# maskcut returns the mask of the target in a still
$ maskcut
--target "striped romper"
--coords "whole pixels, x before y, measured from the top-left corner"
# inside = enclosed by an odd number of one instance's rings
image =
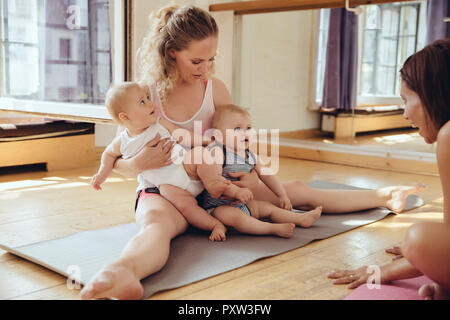
[[[222,176],[231,181],[237,181],[240,179],[231,177],[226,173],[231,172],[243,172],[250,173],[253,169],[256,163],[256,157],[250,150],[246,149],[246,159],[244,159],[221,144],[216,142],[217,143],[207,148],[210,149],[218,147],[222,148],[224,155],[224,160]],[[246,214],[250,216],[252,215],[248,207],[245,203],[231,204],[236,199],[217,199],[212,197],[206,189],[197,196],[198,204],[210,214],[217,207],[226,205],[238,208]]]

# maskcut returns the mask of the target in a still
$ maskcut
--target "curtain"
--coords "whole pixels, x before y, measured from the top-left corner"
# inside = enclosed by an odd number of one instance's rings
[[[334,108],[347,111],[351,110],[356,106],[357,70],[358,55],[357,34],[357,16],[343,8],[341,9],[331,9],[330,15],[328,41],[327,46],[322,105],[323,108]]]
[[[450,37],[450,22],[443,22],[444,18],[450,17],[450,0],[428,0],[427,12],[427,30],[426,43],[429,44],[436,40],[444,38]]]

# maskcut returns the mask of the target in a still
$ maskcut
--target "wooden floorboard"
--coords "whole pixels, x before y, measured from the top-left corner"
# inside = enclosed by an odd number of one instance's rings
[[[313,242],[303,247],[273,257],[260,260],[248,265],[177,289],[156,293],[152,299],[341,299],[351,292],[343,286],[333,286],[325,274],[335,268],[354,267],[364,264],[378,264],[390,261],[391,256],[383,252],[385,248],[400,244],[409,226],[417,221],[440,221],[443,203],[439,177],[360,168],[309,161],[281,158],[279,176],[282,181],[298,179],[304,182],[315,180],[324,180],[367,188],[374,188],[396,184],[424,183],[428,187],[420,194],[426,202],[424,206],[402,215],[392,215],[378,222],[323,240]],[[10,175],[0,175],[0,243],[13,247],[61,237],[85,230],[104,228],[133,221],[133,215],[136,181],[113,174],[104,185],[103,191],[94,191],[89,184],[89,178],[98,170],[96,165],[86,168],[66,171],[17,173]],[[79,290],[69,290],[66,285],[66,279],[56,273],[0,250],[0,299],[79,299]]]

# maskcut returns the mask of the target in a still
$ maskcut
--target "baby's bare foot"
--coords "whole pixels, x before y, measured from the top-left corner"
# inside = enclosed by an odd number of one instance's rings
[[[80,294],[82,299],[96,299],[105,298],[128,299],[138,299],[142,298],[143,292],[143,287],[130,268],[119,265],[109,265],[99,272],[83,289]]]
[[[422,191],[426,186],[422,184],[418,184],[411,186],[396,186],[383,188],[379,191],[386,194],[387,198],[386,207],[396,213],[400,213],[403,209],[406,204],[406,200],[409,195]]]
[[[422,286],[419,290],[419,294],[423,299],[428,300],[450,300],[450,292],[448,292],[443,289],[437,284],[436,283],[432,283],[430,284],[426,284]]]
[[[282,237],[287,238],[291,237],[293,232],[295,228],[295,224],[291,223],[277,223],[273,224],[273,234]]]
[[[230,184],[231,182],[228,180],[222,177],[220,177],[220,178],[207,181],[202,181],[206,190],[210,193],[213,198],[219,198],[225,191]]]
[[[319,219],[322,213],[322,206],[320,206],[310,211],[302,213],[295,213],[296,217],[296,224],[301,227],[307,228],[311,226],[313,223]]]

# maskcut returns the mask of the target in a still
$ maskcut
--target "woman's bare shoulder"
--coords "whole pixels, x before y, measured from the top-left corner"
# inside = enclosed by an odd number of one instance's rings
[[[450,143],[450,121],[447,122],[447,123],[442,126],[438,133],[437,140],[438,143],[442,143],[446,145],[449,143]]]
[[[450,121],[448,121],[439,131],[437,139],[437,143],[436,154],[439,172],[440,178],[442,185],[442,189],[444,198],[444,220],[450,221],[448,218],[450,214]]]
[[[212,77],[213,92],[213,96],[215,105],[231,104],[232,102],[231,94],[230,93],[224,82],[218,78]]]
[[[437,139],[437,143],[436,154],[441,176],[444,174],[450,178],[450,121],[442,126],[438,133]]]

